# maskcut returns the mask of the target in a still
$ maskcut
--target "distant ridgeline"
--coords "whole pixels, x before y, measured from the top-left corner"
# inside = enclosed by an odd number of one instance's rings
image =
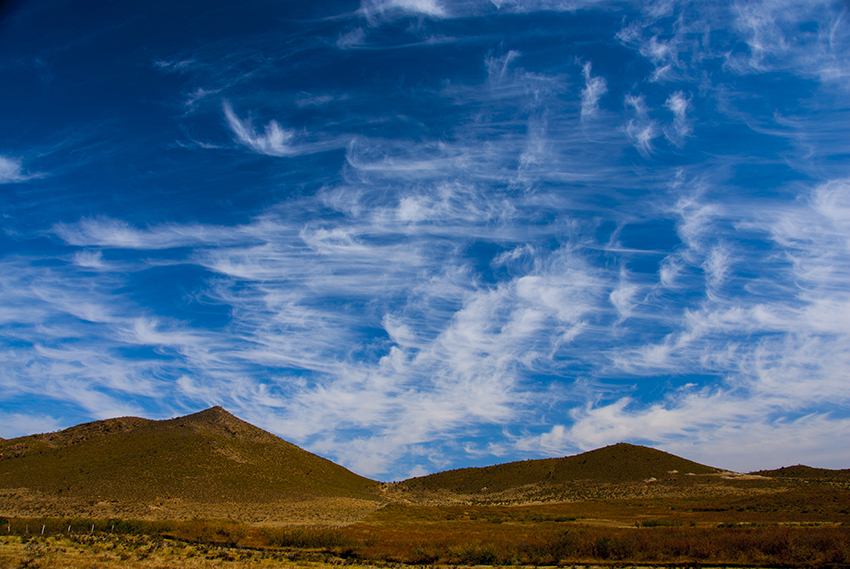
[[[229,518],[247,521],[327,525],[354,522],[388,502],[437,505],[464,504],[514,504],[648,496],[670,497],[743,494],[759,489],[775,492],[776,481],[809,478],[850,482],[850,470],[836,471],[797,466],[742,475],[703,465],[651,448],[622,443],[569,457],[514,462],[487,467],[451,470],[390,485],[367,479],[237,418],[218,406],[189,416],[160,421],[126,417],[88,423],[57,432],[0,441],[0,516],[75,516],[153,519]]]

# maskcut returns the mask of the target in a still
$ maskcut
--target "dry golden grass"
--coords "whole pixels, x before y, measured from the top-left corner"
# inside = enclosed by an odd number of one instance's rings
[[[269,558],[286,563],[305,561],[330,564],[383,563],[462,565],[523,565],[527,566],[615,564],[670,565],[742,565],[762,567],[850,567],[850,516],[847,488],[830,485],[802,484],[797,488],[765,495],[732,495],[724,497],[655,498],[636,500],[606,500],[509,506],[479,505],[426,506],[411,504],[389,504],[351,525],[294,527],[223,520],[154,521],[59,519],[8,519],[1,528],[41,544],[41,532],[58,542],[70,539],[81,560],[87,555],[109,555],[129,548],[142,553],[125,553],[126,561],[145,561],[154,554],[171,558],[173,567],[218,561],[260,563]],[[31,554],[49,553],[49,548],[31,545]]]
[[[358,531],[256,529],[236,524],[196,522],[195,528],[184,526],[184,531],[194,537],[192,541],[159,535],[113,534],[103,533],[42,536],[0,536],[0,568],[58,569],[83,567],[104,569],[121,568],[295,567],[322,569],[344,565],[356,568],[386,567],[402,563],[411,565],[494,566],[658,566],[827,567],[850,567],[850,532],[845,528],[804,528],[778,527],[610,529],[599,528],[519,526],[508,528],[488,528],[480,522],[454,524],[448,533],[434,527],[417,529],[363,527]]]
[[[97,535],[69,537],[65,536],[40,538],[0,537],[0,568],[63,569],[97,568],[102,569],[161,569],[172,568],[199,569],[218,568],[222,569],[273,568],[324,569],[341,565],[344,561],[331,555],[319,553],[266,550],[260,550],[214,545],[185,543],[177,540],[139,536],[118,536]],[[374,565],[357,563],[356,568],[370,569]]]
[[[810,509],[794,511],[802,496],[790,494],[763,504],[759,499],[701,500],[604,501],[504,507],[478,505],[433,507],[389,505],[343,533],[357,554],[365,558],[392,560],[407,563],[534,565],[615,562],[654,564],[743,564],[759,566],[845,566],[850,564],[850,517],[845,513],[847,493],[809,493]]]

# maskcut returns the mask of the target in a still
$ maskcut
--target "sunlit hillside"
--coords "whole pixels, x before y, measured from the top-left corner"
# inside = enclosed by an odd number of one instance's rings
[[[0,485],[3,489],[0,499],[3,509],[41,514],[80,514],[123,517],[178,518],[198,515],[210,517],[237,517],[245,519],[289,519],[298,514],[291,509],[310,504],[310,512],[302,512],[306,520],[315,516],[317,500],[352,512],[341,517],[356,517],[375,507],[381,485],[240,420],[218,406],[195,414],[163,421],[126,417],[84,424],[58,432],[11,439],[0,443]]]

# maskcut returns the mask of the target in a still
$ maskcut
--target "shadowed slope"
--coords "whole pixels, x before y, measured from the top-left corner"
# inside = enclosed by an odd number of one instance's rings
[[[54,433],[28,436],[0,442],[0,489],[22,489],[62,501],[115,503],[138,512],[140,503],[152,511],[164,502],[178,503],[184,511],[187,504],[218,504],[227,503],[262,504],[313,499],[317,497],[375,499],[380,485],[238,419],[219,406],[195,414],[165,421],[154,421],[130,417],[88,423]]]
[[[751,473],[754,474],[773,478],[784,479],[810,479],[831,480],[850,481],[850,469],[835,470],[811,467],[804,465],[794,465],[772,470],[764,470]]]
[[[628,483],[669,476],[672,471],[683,474],[718,474],[718,469],[703,465],[651,448],[623,443],[614,445],[568,457],[514,462],[487,467],[452,470],[400,482],[397,486],[400,491],[448,492],[458,494],[497,493],[534,485],[551,487],[581,481],[596,483]]]

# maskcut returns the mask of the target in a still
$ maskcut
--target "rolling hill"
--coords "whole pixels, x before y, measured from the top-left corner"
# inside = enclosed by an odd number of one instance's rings
[[[802,488],[811,481],[846,488],[850,482],[850,470],[836,471],[797,466],[742,475],[700,464],[656,449],[622,443],[563,458],[518,461],[486,467],[455,469],[388,485],[367,479],[237,418],[218,406],[192,415],[162,421],[125,417],[87,423],[61,431],[0,441],[0,516],[80,516],[96,518],[187,519],[191,518],[232,519],[270,524],[337,525],[358,520],[387,503],[434,506],[471,505],[512,505],[607,500],[740,497],[747,500],[760,495]]]
[[[0,441],[0,512],[12,514],[25,510],[40,514],[82,512],[89,514],[155,518],[224,517],[237,513],[247,519],[289,519],[304,509],[316,512],[326,507],[352,509],[351,517],[378,506],[381,484],[355,474],[328,460],[321,458],[237,418],[218,406],[189,416],[160,421],[126,417],[84,424],[57,432]]]
[[[651,448],[624,443],[609,446],[568,457],[513,462],[485,467],[457,469],[406,480],[395,485],[392,494],[407,501],[432,503],[439,501],[508,502],[567,500],[587,498],[599,495],[603,486],[610,495],[645,494],[648,484],[657,482],[654,487],[662,486],[679,488],[692,487],[710,476],[715,480],[724,471]]]
[[[850,482],[850,469],[835,470],[811,467],[804,465],[794,465],[772,470],[764,470],[752,473],[757,475],[780,479],[807,479],[826,480]]]
[[[645,480],[655,476],[659,478],[675,470],[683,473],[704,474],[716,474],[720,470],[703,465],[651,448],[623,443],[613,445],[569,457],[512,462],[486,467],[457,469],[410,479],[399,484],[405,487],[468,493],[479,492],[483,487],[493,492],[536,483],[560,483],[580,480],[615,483]]]

